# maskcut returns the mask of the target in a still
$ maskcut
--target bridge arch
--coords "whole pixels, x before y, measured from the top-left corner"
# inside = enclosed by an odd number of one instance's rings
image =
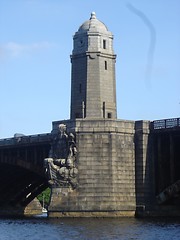
[[[39,141],[37,136],[36,141],[30,139],[30,137],[26,137],[26,142],[23,138],[18,143],[17,139],[11,139],[13,144],[7,143],[7,139],[2,143],[1,141],[0,148],[0,215],[6,215],[6,213],[11,211],[11,210],[17,214],[23,214],[24,210],[29,203],[39,194],[48,187],[48,183],[45,174],[43,164],[44,159],[48,156],[50,148],[50,139]]]

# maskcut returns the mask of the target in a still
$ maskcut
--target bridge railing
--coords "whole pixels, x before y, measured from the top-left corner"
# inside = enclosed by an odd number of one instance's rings
[[[171,118],[173,119],[168,119],[156,120],[152,122],[152,130],[153,130],[167,129],[176,128],[180,127],[180,118]]]
[[[0,146],[6,146],[18,144],[31,144],[39,142],[45,142],[49,141],[49,143],[52,139],[52,134],[50,133],[44,133],[46,134],[41,134],[25,136],[21,136],[10,138],[0,139]]]

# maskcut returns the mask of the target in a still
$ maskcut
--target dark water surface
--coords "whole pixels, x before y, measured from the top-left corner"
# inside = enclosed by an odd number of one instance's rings
[[[41,240],[68,240],[72,239],[85,240],[94,240],[98,239],[105,240],[117,239],[126,240],[160,240],[158,239],[167,240],[180,240],[180,220],[176,219],[140,219],[128,218],[108,219],[84,218],[78,219],[74,218],[64,219],[31,218],[30,218],[31,219],[26,218],[22,219],[0,219],[0,240],[11,240],[15,239],[22,240]]]

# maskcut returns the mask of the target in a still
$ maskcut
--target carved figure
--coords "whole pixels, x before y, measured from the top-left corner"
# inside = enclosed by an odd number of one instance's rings
[[[55,137],[51,146],[51,151],[50,149],[49,157],[44,160],[44,164],[47,178],[48,178],[50,184],[54,186],[58,186],[67,187],[71,186],[72,188],[76,188],[77,186],[77,177],[78,173],[77,164],[76,160],[77,150],[75,142],[75,136],[71,133],[67,134],[66,129],[66,125],[62,124],[59,125],[58,133]]]

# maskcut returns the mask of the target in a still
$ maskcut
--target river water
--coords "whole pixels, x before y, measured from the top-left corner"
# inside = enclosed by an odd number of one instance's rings
[[[110,240],[114,239],[127,240],[180,240],[180,219],[146,219],[124,218],[113,219],[107,218],[103,219],[91,218],[85,218],[51,219],[39,217],[37,218],[9,219],[0,219],[0,240],[15,240],[13,239],[22,240],[69,240],[73,239],[82,240]]]

